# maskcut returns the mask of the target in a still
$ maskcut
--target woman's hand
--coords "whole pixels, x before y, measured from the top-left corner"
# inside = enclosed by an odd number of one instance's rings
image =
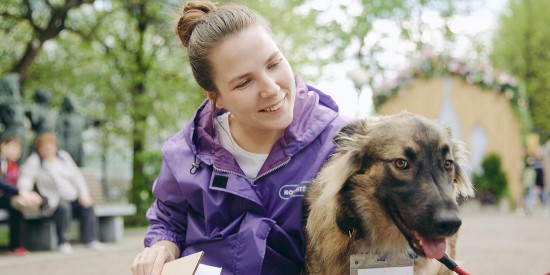
[[[79,204],[84,208],[88,208],[92,205],[93,201],[92,201],[91,197],[83,195],[78,198],[78,200]]]
[[[27,191],[19,190],[20,203],[24,206],[38,209],[38,208],[42,202],[42,197],[37,193],[33,191]]]
[[[179,255],[179,250],[177,246],[173,243],[169,241],[159,241],[150,247],[146,247],[143,251],[136,256],[132,264],[131,268],[134,275],[160,275],[164,265],[167,262],[175,260],[175,255]]]

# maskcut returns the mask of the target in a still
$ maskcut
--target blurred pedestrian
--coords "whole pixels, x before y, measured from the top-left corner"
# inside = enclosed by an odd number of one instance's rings
[[[537,155],[535,158],[533,166],[535,171],[535,183],[536,193],[540,199],[542,205],[545,205],[546,201],[546,196],[543,194],[545,193],[544,186],[544,176],[543,165],[541,155]]]
[[[527,214],[531,213],[535,208],[538,201],[542,207],[546,207],[548,200],[548,194],[546,190],[544,182],[545,174],[543,167],[543,159],[542,150],[537,150],[535,156],[529,159],[529,167],[525,168],[533,171],[526,170],[532,173],[532,183],[529,189],[525,199],[526,203],[526,208]]]
[[[543,189],[545,201],[547,203],[550,196],[550,142],[550,134],[547,138],[547,140],[540,151],[541,158],[542,162],[543,180]]]
[[[525,214],[530,214],[533,212],[537,197],[536,194],[536,190],[535,183],[537,175],[534,166],[535,162],[535,158],[530,156],[526,160],[526,161],[522,178],[523,191],[522,189],[523,199],[522,204]]]
[[[23,190],[32,190],[36,186],[41,195],[47,198],[49,213],[53,212],[60,251],[64,253],[72,253],[73,249],[67,239],[66,233],[74,212],[76,217],[81,218],[80,235],[86,247],[95,250],[104,250],[103,245],[97,241],[97,221],[88,188],[83,175],[69,154],[62,150],[58,150],[56,136],[51,133],[44,133],[35,140],[35,152],[25,162],[21,169],[21,175],[18,181],[18,186]]]

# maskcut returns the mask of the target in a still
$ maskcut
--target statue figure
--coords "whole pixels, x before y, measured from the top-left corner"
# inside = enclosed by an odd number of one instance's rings
[[[2,127],[0,127],[0,138],[7,136],[12,136],[14,135],[18,137],[22,140],[27,140],[27,132],[25,126],[24,118],[23,109],[20,103],[15,100],[11,99],[2,99],[0,102],[0,124],[2,124]]]
[[[0,80],[0,138],[13,135],[19,137],[22,141],[27,141],[28,134],[25,125],[24,109],[20,93],[19,78],[17,73],[10,73],[2,76]],[[25,142],[23,149],[23,156],[26,156],[28,149]]]
[[[3,101],[5,99],[13,99],[19,102],[21,102],[20,88],[19,83],[19,75],[16,73],[8,73],[4,75],[3,75],[1,79],[0,80],[0,101]]]
[[[29,120],[31,124],[31,129],[35,134],[35,138],[46,132],[53,132],[54,128],[54,115],[51,111],[49,107],[51,100],[51,91],[47,89],[37,89],[35,92],[33,99],[34,99],[34,103],[29,107],[25,113]]]
[[[99,120],[92,120],[87,118],[76,112],[74,103],[70,97],[64,96],[62,104],[61,111],[58,116],[56,124],[56,132],[59,144],[59,148],[68,152],[72,157],[80,168],[83,163],[83,142],[82,133],[91,126],[98,126],[102,122]]]

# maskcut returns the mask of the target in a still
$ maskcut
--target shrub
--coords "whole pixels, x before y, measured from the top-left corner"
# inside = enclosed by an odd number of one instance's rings
[[[489,154],[484,157],[481,164],[483,170],[479,173],[473,173],[472,180],[474,185],[479,194],[482,203],[498,203],[507,193],[507,178],[501,167],[501,159],[499,155],[492,153],[494,154]]]

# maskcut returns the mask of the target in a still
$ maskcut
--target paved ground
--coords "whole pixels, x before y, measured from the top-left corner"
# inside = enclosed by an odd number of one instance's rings
[[[506,275],[510,274],[543,275],[550,270],[550,216],[548,212],[540,210],[529,216],[523,216],[513,213],[503,213],[491,208],[481,208],[475,203],[468,203],[462,211],[463,223],[458,244],[458,263],[467,271],[474,275],[491,274]],[[10,256],[5,250],[0,252],[0,274],[5,275],[35,274],[68,275],[76,274],[81,275],[118,275],[131,274],[130,265],[133,258],[141,249],[144,229],[133,229],[126,232],[124,242],[117,244],[108,244],[106,252],[95,252],[89,251],[78,245],[74,245],[76,252],[72,255],[63,255],[56,252],[35,252],[23,257]]]
[[[132,274],[130,268],[131,263],[134,257],[142,248],[144,229],[132,229],[126,230],[124,241],[116,244],[106,244],[107,250],[102,252],[89,251],[79,244],[73,244],[75,253],[71,255],[66,255],[56,252],[31,252],[31,254],[24,256],[13,256],[9,254],[5,250],[0,252],[0,275],[7,275],[68,275],[116,275]]]
[[[461,267],[472,274],[494,274],[505,275],[510,274],[543,275],[550,271],[550,220],[549,209],[539,209],[529,216],[512,213],[503,213],[492,209],[482,208],[477,204],[469,203],[463,210],[463,225],[460,230],[459,236],[457,257]]]

